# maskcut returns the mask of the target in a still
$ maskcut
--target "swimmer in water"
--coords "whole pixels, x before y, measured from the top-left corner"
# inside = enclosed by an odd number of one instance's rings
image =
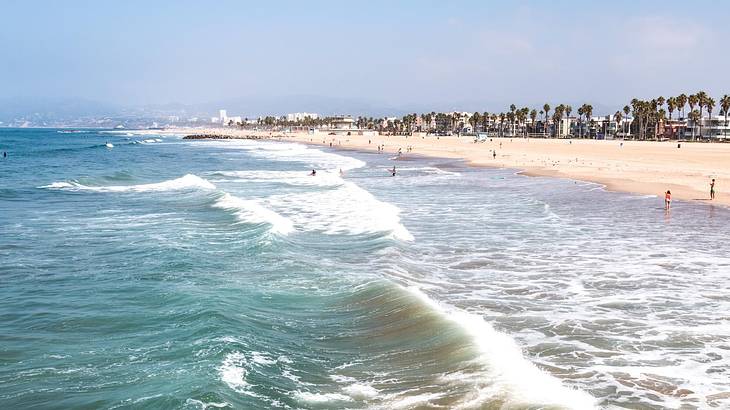
[[[309,175],[310,176],[316,176],[316,170],[313,169]]]
[[[670,190],[667,190],[665,194],[665,210],[669,210],[671,206],[671,194]]]
[[[391,172],[393,177],[396,176],[396,168],[395,166],[393,167]]]
[[[339,172],[340,177],[344,177],[344,172],[340,167]]]

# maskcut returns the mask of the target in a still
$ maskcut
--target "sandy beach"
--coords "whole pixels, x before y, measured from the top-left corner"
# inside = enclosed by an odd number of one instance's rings
[[[169,132],[189,134],[216,133],[229,136],[262,135],[272,135],[278,139],[302,143],[339,148],[377,151],[379,145],[383,145],[385,154],[392,154],[395,158],[400,148],[402,160],[413,154],[449,158],[464,159],[469,165],[519,169],[526,175],[575,179],[603,184],[610,190],[629,192],[662,197],[665,190],[671,190],[674,199],[697,201],[730,206],[730,192],[723,187],[730,182],[730,144],[682,142],[680,149],[677,142],[652,142],[608,140],[496,138],[488,139],[484,142],[474,142],[473,137],[441,136],[426,135],[400,136],[375,135],[371,136],[351,136],[297,133],[259,133],[245,130],[227,129],[176,129]],[[709,185],[712,178],[716,178],[716,196],[714,201],[709,200]]]

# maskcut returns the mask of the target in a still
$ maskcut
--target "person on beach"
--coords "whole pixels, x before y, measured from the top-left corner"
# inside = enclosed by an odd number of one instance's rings
[[[310,176],[316,176],[316,170],[313,169],[309,175]]]
[[[667,190],[665,194],[665,210],[669,210],[671,206],[671,194],[670,190]]]
[[[493,159],[496,159],[497,153],[496,155],[496,150],[493,150]]]
[[[710,186],[710,199],[713,200],[714,200],[715,196],[715,188],[714,190],[715,184],[715,180],[714,177],[711,181]]]

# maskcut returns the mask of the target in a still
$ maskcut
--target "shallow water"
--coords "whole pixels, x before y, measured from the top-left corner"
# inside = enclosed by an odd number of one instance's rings
[[[726,251],[730,214],[726,208],[679,202],[666,214],[658,198],[608,192],[593,183],[518,176],[511,170],[474,169],[438,159],[393,162],[385,155],[327,151],[288,143],[241,141],[186,141],[174,136],[149,136],[91,131],[70,134],[47,130],[0,130],[0,149],[10,154],[0,165],[0,408],[434,408],[698,408],[730,406],[730,258]],[[395,179],[386,171],[395,164],[399,171]]]

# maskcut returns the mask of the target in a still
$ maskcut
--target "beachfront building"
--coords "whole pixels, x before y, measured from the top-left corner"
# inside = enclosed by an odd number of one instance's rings
[[[220,123],[225,124],[229,123],[228,122],[227,112],[225,109],[221,109],[220,111],[219,109],[219,119]]]
[[[684,131],[684,139],[704,140],[725,141],[730,141],[730,127],[724,116],[719,116],[705,117],[697,121],[689,120]]]
[[[294,122],[298,122],[303,121],[307,118],[312,119],[318,119],[319,115],[316,113],[296,112],[298,113],[290,113],[286,115],[286,117],[287,121]]]
[[[572,130],[575,122],[575,117],[567,117],[563,118],[556,124],[557,126],[556,134],[557,138],[565,138],[571,135]]]
[[[350,135],[354,132],[358,130],[354,119],[350,116],[338,116],[332,118],[329,123],[329,127],[326,131],[329,133],[333,133],[337,135]]]

